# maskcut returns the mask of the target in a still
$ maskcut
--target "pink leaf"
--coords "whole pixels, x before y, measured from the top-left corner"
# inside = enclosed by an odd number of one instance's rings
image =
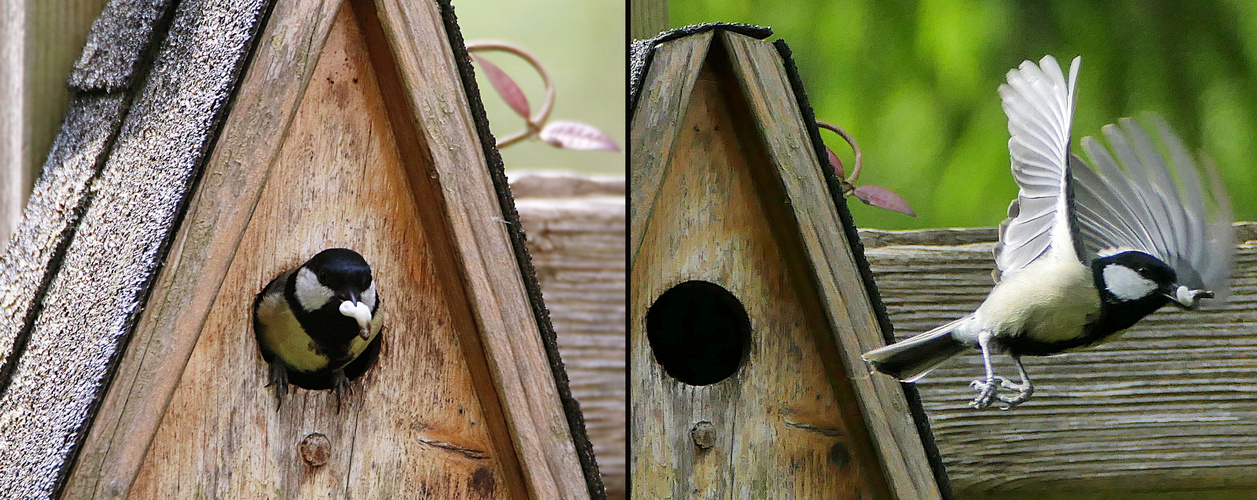
[[[887,189],[878,186],[868,185],[855,187],[853,194],[863,202],[869,205],[887,209],[906,214],[912,217],[916,217],[915,213],[904,199]]]
[[[530,109],[529,104],[521,89],[504,71],[482,58],[474,58],[482,67],[486,76],[496,91],[515,112],[526,119],[529,119]]]
[[[538,137],[545,142],[560,148],[583,150],[599,150],[620,151],[619,147],[615,142],[593,126],[577,122],[565,121],[556,121],[548,124],[539,132]]]
[[[842,163],[833,150],[826,146],[826,151],[830,162],[839,178],[844,179],[846,176],[844,168]]]

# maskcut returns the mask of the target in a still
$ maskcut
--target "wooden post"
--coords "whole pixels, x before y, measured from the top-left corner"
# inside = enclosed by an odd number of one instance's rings
[[[632,39],[649,39],[668,29],[669,25],[669,19],[668,0],[630,0],[630,13],[631,31],[630,35]]]
[[[0,115],[0,249],[5,244],[20,221],[27,198],[55,137],[70,94],[66,82],[93,21],[104,6],[106,0],[0,0],[0,110],[4,110]]]

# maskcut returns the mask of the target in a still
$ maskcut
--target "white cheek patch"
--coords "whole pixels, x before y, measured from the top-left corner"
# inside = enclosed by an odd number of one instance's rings
[[[1120,300],[1127,301],[1137,300],[1151,295],[1157,288],[1156,283],[1142,276],[1134,270],[1124,266],[1115,264],[1109,264],[1103,270],[1103,279],[1106,289]]]
[[[377,296],[376,292],[376,288],[374,282],[373,282],[366,291],[362,293],[361,298],[362,301],[367,307],[372,309],[376,307]]]
[[[296,279],[294,294],[297,298],[298,302],[305,311],[310,312],[317,310],[324,306],[334,295],[333,291],[320,283],[317,277],[313,272],[303,267],[299,269]]]

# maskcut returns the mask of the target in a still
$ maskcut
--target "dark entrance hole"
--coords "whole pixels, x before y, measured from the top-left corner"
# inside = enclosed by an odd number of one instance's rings
[[[685,383],[698,386],[716,383],[734,374],[745,359],[750,338],[750,326],[749,319],[740,301],[724,288],[709,282],[695,280],[679,284],[666,291],[650,306],[646,318],[647,337],[655,358],[669,375]]]

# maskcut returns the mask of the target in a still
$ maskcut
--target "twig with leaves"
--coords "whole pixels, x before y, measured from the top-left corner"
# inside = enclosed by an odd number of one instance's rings
[[[844,196],[854,195],[866,204],[906,214],[912,217],[916,217],[915,213],[909,205],[902,197],[887,189],[879,186],[869,185],[855,186],[862,169],[862,153],[855,139],[842,128],[828,122],[817,120],[817,126],[835,132],[843,138],[851,147],[854,153],[854,167],[849,177],[845,172],[842,162],[833,150],[826,146],[826,150],[829,161],[835,170],[842,186]]]
[[[530,64],[540,75],[546,90],[545,100],[537,113],[532,115],[528,100],[514,80],[499,68],[482,57],[473,56],[473,60],[480,65],[489,81],[498,94],[526,123],[526,129],[497,140],[497,147],[502,148],[534,136],[555,147],[567,149],[620,151],[620,147],[600,130],[590,125],[573,121],[556,121],[547,123],[556,98],[556,91],[548,72],[540,60],[526,50],[510,43],[498,41],[475,41],[466,43],[468,52],[497,51],[505,52],[518,56]]]

